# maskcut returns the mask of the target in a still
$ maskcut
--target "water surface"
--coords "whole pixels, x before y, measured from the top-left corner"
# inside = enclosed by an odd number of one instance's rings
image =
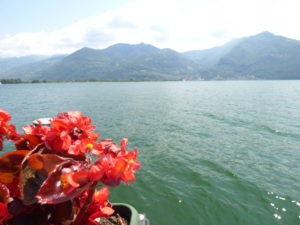
[[[30,124],[35,118],[55,116],[59,111],[78,110],[91,117],[99,132],[103,138],[113,137],[118,143],[124,135],[129,137],[129,148],[139,148],[139,160],[143,166],[137,174],[137,181],[128,187],[124,185],[112,190],[111,202],[126,202],[132,204],[141,212],[145,212],[153,225],[182,224],[194,225],[239,224],[247,225],[260,224],[300,224],[300,81],[226,81],[222,82],[159,82],[93,83],[29,84],[0,85],[0,107],[11,113],[15,124],[21,132],[21,125]]]

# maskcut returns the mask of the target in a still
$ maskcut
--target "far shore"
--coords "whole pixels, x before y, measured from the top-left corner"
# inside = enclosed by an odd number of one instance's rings
[[[0,84],[28,84],[49,83],[78,83],[99,82],[170,82],[179,81],[183,82],[194,81],[275,81],[275,79],[273,80],[259,79],[216,79],[204,80],[205,79],[198,80],[200,79],[188,80],[183,79],[177,80],[161,80],[141,79],[122,79],[124,80],[119,79],[111,80],[103,80],[99,79],[95,80],[94,79],[88,80],[38,80],[26,81],[19,79],[0,79]],[[282,80],[284,79],[277,79],[277,81],[285,81],[288,79]]]

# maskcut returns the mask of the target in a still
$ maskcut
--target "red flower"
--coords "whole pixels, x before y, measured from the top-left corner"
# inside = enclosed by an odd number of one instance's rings
[[[124,154],[127,150],[128,137],[127,139],[127,137],[125,137],[121,140],[120,144],[121,150]]]
[[[3,223],[4,222],[8,220],[11,216],[8,211],[7,207],[4,203],[0,202],[0,224],[2,225]]]
[[[5,185],[0,183],[0,224],[8,219],[9,219],[10,216],[8,212],[6,204],[8,203],[10,194],[8,189]]]
[[[108,217],[114,213],[114,211],[112,208],[112,206],[107,199],[109,195],[109,191],[107,187],[102,187],[100,190],[96,190],[93,195],[91,201],[89,205],[84,212],[84,213],[81,220],[83,222],[80,224],[89,225],[101,225],[98,221],[97,223],[97,218],[102,217]],[[78,196],[77,201],[78,199],[77,206],[77,207],[81,208],[85,206],[81,203],[86,201],[89,195],[89,191],[85,191]]]
[[[46,126],[43,126],[40,121],[38,121],[38,125],[37,126],[33,125],[23,126],[23,132],[27,135],[34,135],[38,136],[42,138],[43,137],[50,131],[50,127]]]
[[[10,121],[11,119],[11,118],[10,114],[2,109],[0,109],[0,123],[6,123]]]
[[[96,181],[100,181],[107,185],[111,186],[115,186],[119,185],[120,181],[123,180],[128,186],[130,181],[135,181],[135,171],[139,169],[140,163],[136,161],[137,155],[137,149],[135,149],[131,152],[122,152],[122,151],[117,154],[113,154],[107,155],[101,158],[96,161],[94,166],[90,170],[91,180]]]
[[[125,155],[120,156],[122,160],[126,161],[125,162],[126,168],[125,168],[121,177],[122,180],[128,185],[129,185],[129,182],[127,181],[135,181],[135,170],[138,170],[140,167],[140,163],[136,161],[137,155],[139,150],[135,149],[131,152],[123,154]]]
[[[67,151],[69,154],[78,155],[86,153],[90,151],[99,135],[99,134],[91,132],[95,129],[95,126],[91,125],[91,118],[83,116],[80,112],[76,111],[71,111],[69,112],[61,113],[55,118],[51,122],[52,127],[45,137],[46,146],[51,149],[57,152],[63,151]]]
[[[71,138],[68,134],[67,131],[59,131],[54,128],[46,135],[45,139],[45,143],[47,147],[57,152],[64,151],[68,151],[69,147],[70,149],[71,142]]]
[[[9,125],[8,123],[11,119],[11,117],[9,113],[1,109],[0,110],[0,152],[3,148],[3,146],[4,138],[5,138],[12,141],[17,141],[20,137],[20,136],[16,131],[16,129],[14,125]]]
[[[125,137],[121,140],[120,145],[122,147],[118,147],[114,142],[113,144],[113,139],[104,139],[94,146],[94,148],[91,153],[96,156],[110,154],[117,155],[119,152],[126,153],[127,149],[127,145],[128,139],[129,138]]]
[[[99,142],[99,143],[94,145],[94,147],[91,152],[93,155],[98,156],[108,154],[108,153],[113,152],[118,149],[117,148],[116,146],[113,142],[113,139],[104,139]]]
[[[99,182],[105,185],[116,186],[122,181],[128,185],[130,181],[135,181],[135,171],[139,169],[140,163],[136,161],[137,155],[137,149],[127,153],[127,146],[128,138],[123,138],[119,146],[113,143],[113,139],[105,139],[98,142],[99,134],[93,133],[95,126],[91,125],[91,119],[76,111],[61,113],[51,121],[51,127],[42,126],[39,122],[38,126],[24,126],[23,130],[25,135],[21,136],[17,133],[15,127],[9,124],[11,117],[8,113],[0,109],[0,149],[2,148],[4,139],[15,141],[16,151],[9,152],[0,157],[0,225],[5,224],[11,219],[28,224],[32,217],[40,220],[35,224],[66,224],[99,225],[97,218],[111,216],[114,211],[108,200],[109,192],[108,188],[104,187],[96,191]]]
[[[114,211],[112,208],[111,204],[108,202],[109,190],[107,187],[104,187],[99,190],[95,191],[92,202],[89,206],[87,210],[88,213],[90,214],[89,219],[93,219],[100,217],[107,217],[114,213]]]
[[[128,186],[129,184],[128,180],[129,181],[135,181],[135,177],[134,175],[136,169],[137,171],[140,167],[140,163],[136,161],[138,151],[139,150],[135,149],[131,152],[127,152],[127,148],[128,138],[124,137],[120,143],[120,148],[115,159],[115,165],[110,175],[111,176],[124,181]]]

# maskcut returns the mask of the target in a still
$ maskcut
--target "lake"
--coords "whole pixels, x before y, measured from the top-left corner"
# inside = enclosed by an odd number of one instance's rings
[[[16,124],[20,132],[23,125],[31,124],[34,119],[55,116],[60,112],[79,109],[84,115],[90,116],[103,138],[113,137],[117,143],[125,136],[129,137],[129,148],[137,147],[139,151],[138,159],[142,166],[137,175],[137,181],[128,186],[122,185],[111,190],[110,201],[115,202],[124,202],[134,205],[139,212],[145,212],[153,225],[170,225],[174,224],[195,225],[241,224],[245,225],[300,224],[300,81],[203,81],[199,82],[132,82],[32,84],[0,85],[0,107],[11,113],[13,119],[12,123]]]

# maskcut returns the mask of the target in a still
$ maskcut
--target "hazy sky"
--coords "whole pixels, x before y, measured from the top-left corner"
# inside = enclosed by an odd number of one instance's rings
[[[276,34],[300,40],[300,31],[299,27],[300,19],[300,0],[0,0],[0,57],[19,56],[34,54],[43,54],[47,55],[73,52],[83,47],[88,47],[101,49],[116,43],[149,43],[161,48],[171,48],[178,51],[185,51],[195,49],[203,49],[221,45],[234,38],[253,35],[263,31],[269,31]]]

